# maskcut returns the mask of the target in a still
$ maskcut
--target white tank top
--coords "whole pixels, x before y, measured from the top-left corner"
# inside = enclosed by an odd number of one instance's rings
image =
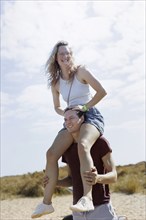
[[[89,85],[90,84],[85,84],[80,82],[77,78],[78,77],[74,76],[73,82],[71,87],[71,82],[64,80],[60,77],[60,82],[59,90],[60,88],[60,93],[62,96],[64,101],[67,102],[68,100],[68,98],[69,90],[70,92],[69,101],[69,106],[83,105],[90,101],[92,97],[90,92]],[[71,88],[71,91],[70,91],[70,86]]]

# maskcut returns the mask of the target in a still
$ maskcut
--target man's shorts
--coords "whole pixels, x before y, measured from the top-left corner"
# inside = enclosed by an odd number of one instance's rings
[[[73,220],[118,220],[118,218],[114,211],[113,207],[112,207],[111,203],[108,203],[98,206],[97,205],[93,211],[85,212],[73,212]]]

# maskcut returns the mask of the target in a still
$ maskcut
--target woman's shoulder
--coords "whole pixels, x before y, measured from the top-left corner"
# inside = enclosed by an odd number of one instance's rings
[[[60,80],[58,80],[55,85],[53,85],[51,86],[51,90],[55,92],[55,91],[59,92],[59,88]]]
[[[86,69],[87,69],[85,65],[79,65],[77,69],[79,73],[79,71],[86,71]]]
[[[88,78],[91,74],[91,72],[84,66],[80,66],[76,74],[77,75],[77,79],[78,78],[85,83],[86,83],[86,82]]]
[[[84,75],[86,72],[88,75],[89,71],[86,67],[87,66],[80,65],[79,67],[78,65],[77,73],[76,74],[80,76]]]

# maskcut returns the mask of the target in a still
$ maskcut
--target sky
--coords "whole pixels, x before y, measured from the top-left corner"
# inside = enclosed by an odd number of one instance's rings
[[[113,157],[116,165],[121,165],[134,164],[145,160],[145,48],[145,0],[119,1],[112,0],[104,1],[48,1],[18,0],[8,1],[1,1],[1,176],[5,176],[23,174],[30,172],[40,171],[45,168],[46,160],[46,151],[51,145],[58,131],[62,128],[63,118],[54,111],[51,92],[47,85],[47,80],[44,70],[44,66],[49,55],[54,45],[60,40],[64,40],[68,41],[73,50],[76,63],[84,65],[93,73],[103,86],[107,92],[107,96],[96,105],[104,117],[105,123],[105,130],[104,135],[108,140],[113,151]],[[59,160],[59,166],[65,165]],[[62,100],[62,105],[65,109],[65,104]]]

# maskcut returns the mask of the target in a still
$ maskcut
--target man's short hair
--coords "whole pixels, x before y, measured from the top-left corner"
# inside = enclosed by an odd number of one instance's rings
[[[70,110],[76,111],[77,114],[80,119],[84,114],[86,112],[84,112],[80,110],[74,109],[76,107],[67,107],[64,111],[64,113]]]

